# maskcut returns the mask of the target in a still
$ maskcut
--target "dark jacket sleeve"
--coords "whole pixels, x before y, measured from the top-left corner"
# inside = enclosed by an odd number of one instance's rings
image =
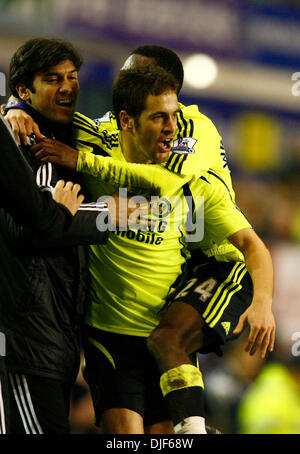
[[[102,244],[107,242],[109,231],[99,231],[97,225],[97,217],[102,210],[92,208],[79,210],[75,216],[69,229],[57,238],[52,238],[42,233],[35,232],[32,230],[17,224],[10,214],[0,209],[0,228],[6,240],[12,249],[19,253],[28,254],[37,253],[41,253],[49,248],[58,248],[72,246],[96,244]]]
[[[1,116],[0,117],[0,206],[9,212],[17,223],[28,227],[37,232],[42,232],[52,238],[56,237],[70,228],[72,221],[72,215],[65,207],[53,201],[52,196],[49,192],[41,192],[38,187],[35,181],[34,174],[19,150],[9,130]]]

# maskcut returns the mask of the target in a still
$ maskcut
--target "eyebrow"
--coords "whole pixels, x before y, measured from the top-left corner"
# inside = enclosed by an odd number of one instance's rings
[[[151,117],[153,116],[162,114],[163,115],[169,115],[164,111],[158,111],[156,112],[155,112],[150,115]],[[173,111],[173,114],[178,114],[180,112],[180,108],[176,109],[178,110]]]
[[[62,74],[61,72],[52,72],[48,71],[50,72],[46,72],[42,75],[47,76],[58,76]],[[73,70],[69,71],[68,70],[67,74],[71,74],[79,71],[76,69]]]

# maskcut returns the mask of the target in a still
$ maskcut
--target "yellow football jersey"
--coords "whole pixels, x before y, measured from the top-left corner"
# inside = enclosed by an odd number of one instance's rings
[[[118,131],[98,127],[86,117],[76,114],[74,124],[74,141],[79,152],[78,169],[84,171],[86,183],[94,198],[114,193],[117,187],[123,184],[132,192],[141,184],[147,186],[149,191],[156,188],[161,196],[165,210],[157,215],[155,226],[153,230],[144,231],[131,229],[125,231],[117,230],[111,232],[107,245],[90,246],[90,271],[91,275],[90,304],[86,322],[97,328],[126,335],[147,336],[159,322],[166,300],[171,297],[183,273],[189,253],[188,246],[197,242],[209,251],[214,247],[222,247],[226,238],[240,229],[251,226],[234,204],[234,195],[224,179],[215,177],[212,170],[197,172],[194,164],[194,174],[186,176],[178,172],[178,168],[171,171],[165,167],[157,165],[130,164],[125,161],[120,145]],[[190,209],[187,197],[193,197],[194,220],[203,205],[204,218],[200,216],[195,224],[196,232],[203,227],[204,238],[190,235],[187,243],[186,216]],[[195,143],[180,144],[186,152],[187,157],[180,168],[183,172],[190,157],[201,153],[200,140]],[[220,150],[219,137],[213,135],[213,127],[210,135],[215,138],[209,142],[216,155]],[[243,260],[232,245],[228,244],[230,251],[226,249],[226,254],[235,252],[235,258]],[[139,180],[140,170],[144,180]],[[100,182],[103,174],[105,181]],[[209,238],[205,237],[208,231]],[[179,157],[183,154],[177,153]]]

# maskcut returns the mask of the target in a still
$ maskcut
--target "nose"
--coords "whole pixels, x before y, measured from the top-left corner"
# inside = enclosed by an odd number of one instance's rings
[[[71,82],[68,78],[64,78],[61,82],[59,89],[60,92],[63,93],[71,93],[72,91],[72,86]]]
[[[174,133],[176,129],[177,125],[177,116],[170,115],[166,118],[164,126],[164,131],[167,133]]]

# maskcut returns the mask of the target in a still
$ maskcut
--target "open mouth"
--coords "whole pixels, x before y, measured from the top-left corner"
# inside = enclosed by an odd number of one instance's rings
[[[57,101],[56,104],[61,107],[70,108],[73,106],[73,100],[60,100],[62,101]]]
[[[167,139],[161,142],[159,142],[159,146],[161,151],[164,152],[170,152],[171,150],[172,139],[173,141],[172,137],[171,139]]]

